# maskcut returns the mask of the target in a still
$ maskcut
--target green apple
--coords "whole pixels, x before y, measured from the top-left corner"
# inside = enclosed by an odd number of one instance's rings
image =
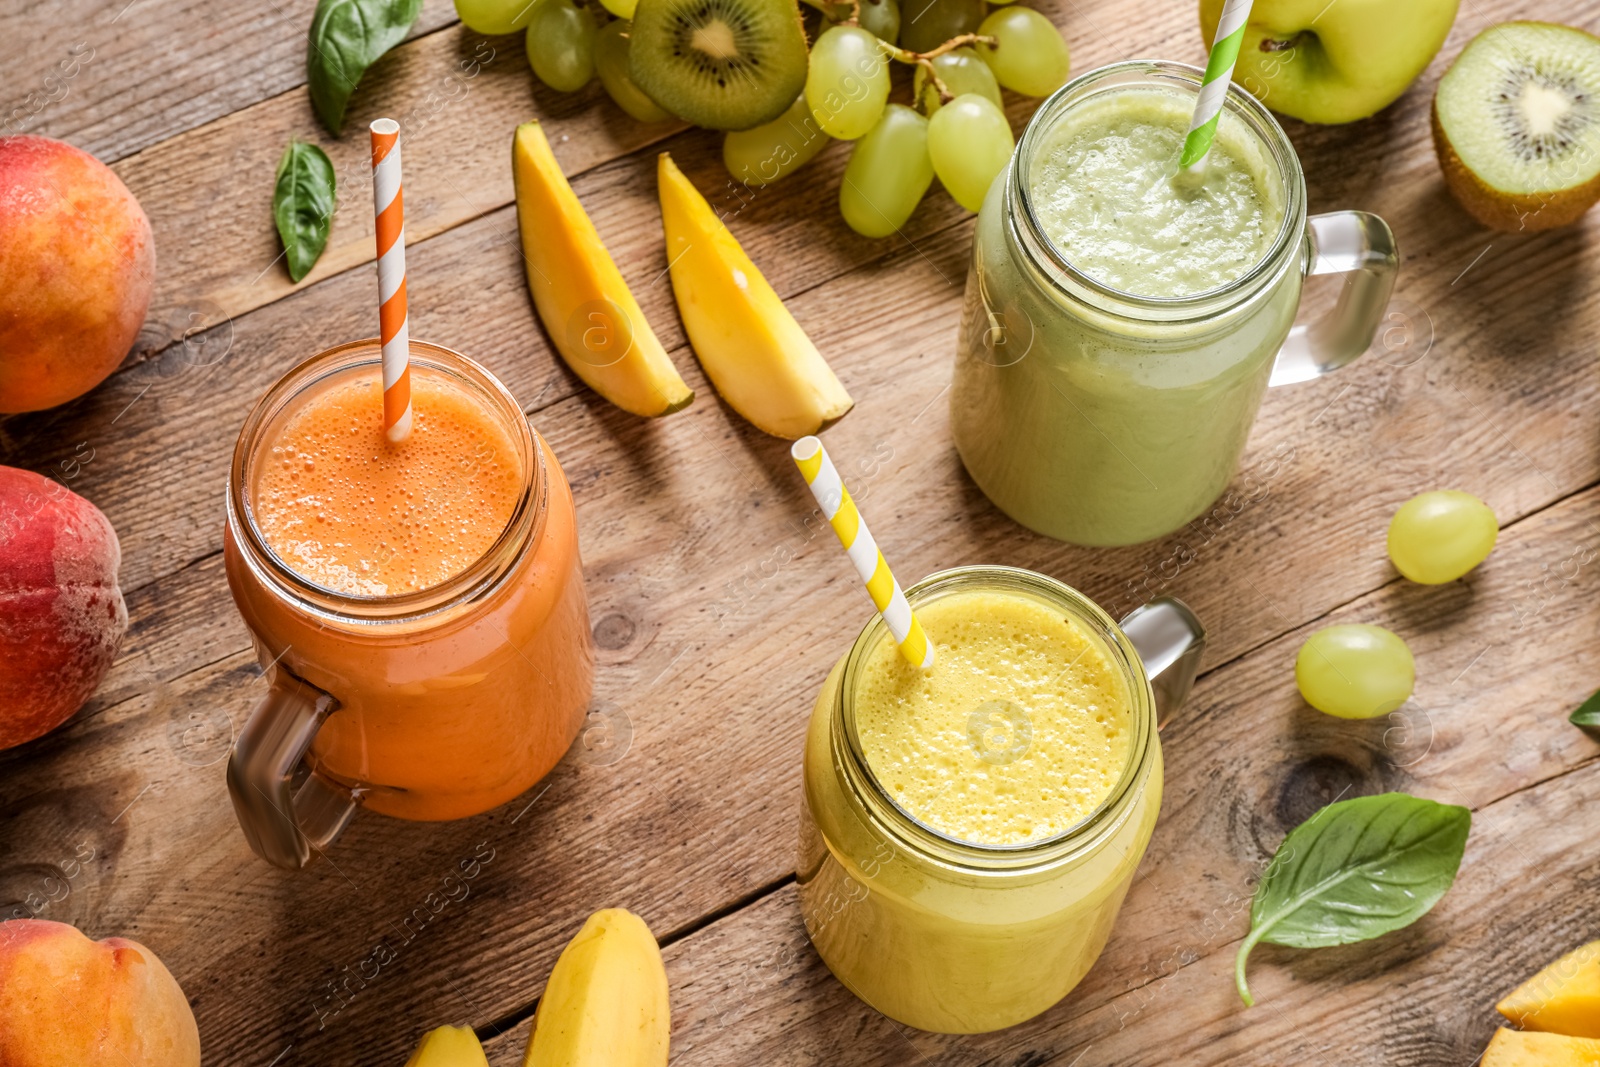
[[[1328,124],[1345,123],[1368,117],[1395,101],[1438,53],[1457,15],[1457,0],[1255,0],[1245,31],[1233,80],[1278,113],[1309,122]],[[1217,26],[1225,0],[1199,0],[1201,31],[1209,45]]]

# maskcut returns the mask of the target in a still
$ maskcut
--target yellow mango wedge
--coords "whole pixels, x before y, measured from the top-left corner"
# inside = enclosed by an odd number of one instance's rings
[[[406,1067],[488,1067],[487,1059],[473,1030],[466,1027],[442,1026],[426,1034],[416,1050],[407,1062]]]
[[[1479,1067],[1600,1067],[1600,1040],[1537,1032],[1526,1032],[1501,1028],[1497,1031],[1479,1062]]]
[[[672,285],[685,331],[706,373],[725,401],[756,427],[777,437],[792,439],[812,434],[850,410],[854,403],[820,353],[708,203],[665,152],[659,156],[658,181]]]
[[[656,939],[641,918],[623,909],[606,909],[593,914],[559,957],[537,1007],[533,1031],[524,1058],[524,1067],[667,1067],[670,1024],[667,979]]]
[[[694,397],[652,330],[555,159],[538,121],[519,125],[513,139],[513,164],[517,215],[528,284],[541,320],[563,359],[583,381],[618,407],[641,416],[661,416],[687,407]]]
[[[1509,1020],[1524,1029],[1600,1040],[1600,940],[1568,953],[1546,967],[1520,986],[1497,1005],[1497,1010]]]

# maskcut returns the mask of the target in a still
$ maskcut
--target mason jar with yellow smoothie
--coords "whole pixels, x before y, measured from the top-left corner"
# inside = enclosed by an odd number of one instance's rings
[[[971,1034],[1011,1026],[1050,1008],[1077,984],[1099,956],[1153,830],[1160,804],[1162,768],[1154,695],[1138,646],[1103,610],[1077,592],[1046,576],[1008,567],[972,567],[937,573],[907,591],[907,599],[937,653],[931,669],[906,663],[882,618],[875,617],[831,672],[812,711],[804,758],[805,802],[798,881],[803,914],[811,940],[833,973],[858,996],[893,1019],[924,1030]],[[1204,637],[1185,607],[1168,600],[1188,623],[1174,639],[1171,616],[1155,619],[1162,667],[1187,675],[1165,691],[1183,699]]]

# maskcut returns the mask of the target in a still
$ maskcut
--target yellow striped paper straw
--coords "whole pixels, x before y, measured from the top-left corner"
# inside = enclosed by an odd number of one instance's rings
[[[933,667],[936,652],[925,633],[820,440],[812,435],[793,442],[791,454],[813,495],[854,565],[875,605],[895,639],[902,654],[911,665],[922,668]]]

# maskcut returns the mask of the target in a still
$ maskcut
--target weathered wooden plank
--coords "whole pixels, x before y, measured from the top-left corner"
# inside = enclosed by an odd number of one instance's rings
[[[0,133],[36,133],[67,140],[110,163],[170,137],[305,84],[306,37],[317,0],[286,0],[260,5],[218,4],[189,0],[118,0],[110,4],[80,0],[12,4],[0,12],[0,68],[7,72]],[[451,0],[428,0],[410,35],[425,35],[456,20]]]
[[[1566,712],[1593,689],[1600,665],[1592,639],[1600,614],[1592,603],[1600,546],[1600,491],[1591,490],[1514,526],[1487,565],[1466,582],[1430,588],[1397,581],[1317,622],[1376,621],[1407,635],[1418,657],[1419,683],[1414,699],[1398,713],[1366,724],[1335,720],[1308,709],[1293,690],[1292,659],[1309,626],[1205,677],[1193,703],[1163,734],[1169,774],[1162,820],[1107,952],[1078,992],[1042,1018],[999,1034],[972,1038],[927,1035],[896,1025],[860,1003],[832,978],[807,943],[792,888],[784,889],[672,946],[667,953],[674,994],[674,1054],[680,1063],[1042,1064],[1217,1063],[1457,1064],[1470,1061],[1487,1041],[1496,998],[1561,951],[1600,935],[1589,901],[1600,878],[1600,850],[1583,815],[1600,780],[1600,746],[1566,722]],[[1248,926],[1249,894],[1282,834],[1333,799],[1397,789],[1471,807],[1478,813],[1462,875],[1442,906],[1414,928],[1371,945],[1307,953],[1263,947],[1254,955],[1251,975],[1260,1006],[1247,1014],[1232,990],[1231,957]],[[494,1063],[512,1063],[527,1035],[525,1025],[496,1042]]]
[[[1378,353],[1330,380],[1273,391],[1266,402],[1239,495],[1190,529],[1149,546],[1106,553],[1073,553],[1039,541],[1033,564],[1069,566],[1077,580],[1124,611],[1148,593],[1185,590],[1197,568],[1211,567],[1225,541],[1254,574],[1292,565],[1298,577],[1274,596],[1338,584],[1345,568],[1363,568],[1362,588],[1388,573],[1380,545],[1385,516],[1403,496],[1432,484],[1458,484],[1483,494],[1508,520],[1586,483],[1594,476],[1586,423],[1574,407],[1553,420],[1548,413],[1586,385],[1597,301],[1594,280],[1570,267],[1581,250],[1582,232],[1533,238],[1473,263],[1480,234],[1460,216],[1438,211],[1434,188],[1401,185],[1391,215],[1415,243],[1469,269],[1418,271],[1404,278],[1399,305],[1419,330],[1409,345]],[[341,339],[370,331],[370,279],[358,271],[166,351],[72,406],[6,422],[8,461],[43,469],[70,460],[81,444],[114,446],[118,465],[90,463],[75,482],[107,508],[126,540],[129,580],[135,586],[216,548],[212,503],[225,471],[227,447],[212,438],[217,424],[237,425],[254,396],[295,359]],[[935,501],[976,545],[1016,529],[970,489],[944,442],[940,400],[957,313],[953,293],[963,277],[965,226],[807,290],[808,272],[840,269],[877,248],[823,233],[841,231],[829,219],[822,227],[779,222],[763,261],[796,310],[862,403],[833,435],[868,450],[876,437],[927,406],[915,432],[928,479],[917,500]],[[417,336],[448,339],[500,372],[527,403],[543,407],[578,386],[552,356],[521,286],[508,208],[417,247],[412,261]],[[654,221],[614,233],[649,317],[672,342],[679,338]],[[649,162],[630,160],[596,174],[595,198],[614,219],[649,212],[654,194]],[[1324,551],[1301,559],[1277,534],[1299,509],[1323,525],[1311,538],[1344,528],[1363,530],[1361,546],[1344,557]],[[734,221],[760,248],[766,233],[760,212],[791,219],[805,199],[781,186]],[[718,165],[687,136],[673,144],[698,176]],[[1538,361],[1500,344],[1504,336],[1540,337]],[[1232,605],[1254,614],[1235,596],[1214,613],[1213,626],[1226,626]],[[145,506],[157,486],[179,519]],[[1377,490],[1365,469],[1376,448],[1384,463]],[[758,452],[768,444],[724,413]],[[120,475],[136,461],[146,463],[139,480]],[[699,383],[691,360],[680,349],[679,364]],[[1347,493],[1328,475],[1349,477]],[[717,403],[702,383],[702,405]]]
[[[759,436],[713,398],[686,352],[681,362],[702,401],[659,423],[642,423],[579,391],[534,324],[513,249],[508,184],[481,211],[445,207],[449,182],[505,183],[504,136],[529,111],[564,106],[570,140],[556,147],[662,334],[678,338],[664,282],[650,153],[637,129],[594,95],[561,102],[522,80],[520,55],[498,56],[420,130],[408,156],[408,191],[438,235],[412,250],[418,336],[451,341],[508,380],[563,458],[577,495],[598,642],[603,646],[593,748],[582,750],[549,783],[506,809],[445,826],[362,818],[326,864],[296,877],[268,870],[248,856],[224,798],[220,758],[260,685],[216,559],[226,458],[244,410],[287,365],[327,344],[370,332],[371,276],[353,270],[197,335],[59,411],[0,423],[0,460],[50,470],[100,503],[122,531],[134,628],[122,660],[90,708],[62,732],[0,757],[0,902],[38,900],[97,935],[125,931],[157,946],[197,1003],[209,1061],[251,1064],[399,1060],[422,1027],[450,1020],[481,1024],[527,1005],[557,951],[594,907],[632,906],[667,936],[774,884],[789,870],[798,777],[798,731],[827,663],[796,659],[795,647],[843,650],[867,603],[809,512],[780,442]],[[1369,207],[1394,220],[1408,254],[1400,305],[1436,342],[1418,340],[1337,378],[1273,393],[1231,504],[1189,530],[1146,547],[1086,553],[1026,535],[988,505],[959,471],[944,428],[944,389],[969,224],[938,198],[922,209],[911,246],[872,245],[846,233],[834,217],[830,182],[777,188],[745,207],[734,227],[819,341],[861,404],[827,434],[903,577],[960,562],[1013,562],[1058,574],[1118,609],[1161,590],[1189,597],[1213,628],[1213,664],[1270,643],[1202,684],[1200,714],[1174,725],[1174,783],[1151,865],[1110,953],[1075,1002],[1088,1011],[1128,1011],[1126,994],[1236,914],[1251,863],[1286,827],[1350,782],[1449,787],[1479,803],[1591,758],[1559,714],[1521,724],[1509,743],[1499,714],[1548,702],[1559,710],[1585,694],[1595,671],[1575,636],[1594,632],[1582,600],[1592,542],[1590,493],[1523,522],[1481,572],[1462,586],[1422,592],[1396,582],[1350,610],[1371,610],[1415,640],[1424,672],[1416,704],[1427,718],[1367,725],[1331,724],[1298,707],[1288,675],[1297,626],[1390,581],[1382,530],[1400,500],[1423,488],[1454,484],[1484,494],[1506,522],[1537,511],[1600,477],[1591,394],[1597,283],[1583,267],[1592,222],[1542,238],[1488,238],[1450,203],[1429,157],[1426,90],[1443,62],[1392,113],[1349,129],[1297,129],[1315,208]],[[283,138],[315,129],[270,101],[123,162],[158,222],[166,300],[151,344],[215,319],[213,294],[246,282],[276,254],[266,216],[268,176]],[[850,1000],[815,963],[797,977],[772,943],[733,936],[742,917],[713,924],[685,946],[732,935],[749,966],[695,969],[678,1053],[735,1063],[749,1042],[799,1061],[886,1062],[904,1054],[907,1038],[849,1011]],[[1106,3],[1063,15],[1081,67],[1136,51],[1169,53],[1198,46],[1187,16]],[[457,28],[408,44],[365,106],[429,107],[430,81],[465,57]],[[719,180],[715,138],[702,132],[675,136],[672,151],[708,190]],[[1219,877],[1180,845],[1191,840],[1226,841],[1230,868]],[[763,1017],[791,1021],[800,1038],[761,1046]],[[1464,13],[1448,55],[1502,5]],[[236,151],[259,184],[230,184],[226,158]],[[411,188],[412,160],[449,164]],[[828,178],[843,163],[836,145],[811,177]],[[721,991],[751,984],[761,991],[728,1007]],[[215,206],[259,197],[259,216]],[[359,150],[341,147],[364,192]],[[769,894],[750,914],[789,907]]]
[[[1253,1009],[1245,1009],[1233,989],[1233,953],[1248,924],[1248,901],[1193,921],[1167,921],[1168,951],[1162,969],[1130,974],[1115,964],[1121,933],[1077,992],[1035,1021],[995,1034],[976,1036],[933,1035],[900,1026],[864,1005],[833,978],[808,945],[792,885],[670,947],[664,952],[672,991],[674,1063],[691,1065],[847,1063],[867,1067],[899,1065],[1058,1065],[1068,1067],[1177,1063],[1198,1067],[1303,1063],[1342,1067],[1450,1067],[1475,1061],[1498,1023],[1494,1001],[1559,953],[1600,935],[1591,904],[1600,882],[1600,855],[1588,830],[1587,813],[1600,782],[1600,765],[1591,765],[1478,810],[1457,884],[1435,910],[1411,928],[1370,943],[1310,952],[1263,947],[1252,956]],[[531,1022],[524,1022],[486,1046],[493,1067],[518,1067]],[[1190,841],[1183,848],[1196,853],[1214,842]]]
[[[650,145],[682,127],[672,122],[643,126],[621,113],[595,82],[580,94],[556,94],[533,81],[517,38],[484,39],[457,24],[396,49],[352,100],[346,135],[335,141],[316,125],[305,93],[286,93],[154,146],[116,167],[151,214],[161,262],[151,316],[134,357],[167,344],[197,327],[217,324],[280,298],[294,288],[281,264],[270,216],[271,174],[288,139],[314,140],[330,153],[340,179],[340,207],[326,251],[302,287],[373,258],[367,145],[360,132],[368,120],[384,113],[401,120],[405,135],[407,234],[413,244],[512,202],[508,146],[514,126],[536,116],[546,123],[555,152],[570,175]],[[1189,54],[1199,48],[1197,28],[1143,7],[1116,14],[1117,38],[1098,35],[1055,0],[1046,0],[1041,8],[1064,24],[1087,65],[1123,58],[1137,41],[1170,54]],[[784,220],[826,240],[866,244],[839,224],[834,203],[844,147],[829,150],[838,160],[830,173],[815,168],[788,193],[804,195],[807,206]],[[600,192],[610,183],[596,180],[579,190],[606,239],[658,227],[651,156],[634,161],[648,185],[647,208],[616,213]],[[727,209],[778,195],[774,190],[735,192],[718,164],[694,176]],[[711,131],[694,132],[695,152],[711,159],[720,151],[721,136]],[[916,224],[918,233],[960,212],[940,193],[943,211],[924,212]],[[1108,22],[1118,5],[1102,0],[1089,6],[1097,22]],[[1018,126],[1036,102],[1013,96],[1011,114]],[[635,262],[622,247],[613,250],[626,269]]]
[[[151,214],[160,265],[151,311],[133,358],[162,347],[196,329],[219,324],[279,298],[295,288],[282,264],[270,209],[275,165],[289,139],[312,141],[327,150],[338,176],[338,206],[328,247],[302,287],[373,258],[369,147],[364,130],[370,120],[384,114],[401,121],[405,139],[407,235],[413,243],[507,204],[512,199],[508,144],[515,123],[537,116],[545,118],[564,164],[578,171],[662,136],[661,127],[642,127],[617,113],[597,85],[571,99],[541,91],[537,104],[520,39],[483,38],[456,24],[395,49],[352,97],[344,135],[336,140],[318,125],[305,92],[289,92],[231,114],[119,162],[115,167]]]
[[[65,730],[4,758],[5,842],[78,843],[42,826],[101,827],[134,802],[103,850],[116,874],[87,891],[78,921],[174,945],[173,965],[186,982],[229,990],[200,1002],[204,1032],[246,1062],[270,1062],[278,1034],[316,1060],[403,1043],[392,1022],[438,1001],[418,975],[439,975],[470,994],[460,1017],[481,1023],[504,1015],[535,994],[566,932],[591,908],[610,902],[635,907],[665,934],[785,876],[791,862],[800,726],[827,662],[794,656],[794,648],[843,649],[866,610],[831,541],[789,527],[807,514],[778,442],[748,437],[711,407],[645,425],[582,395],[541,411],[539,420],[575,478],[597,634],[602,647],[596,745],[610,732],[632,738],[617,762],[606,749],[574,759],[544,793],[458,825],[410,826],[374,817],[360,819],[328,865],[295,877],[263,869],[245,851],[220,790],[220,758],[256,691],[250,654],[215,655],[243,640],[210,559],[134,597],[135,634],[107,692],[142,694],[82,716]],[[1599,673],[1585,639],[1597,623],[1585,586],[1600,495],[1592,491],[1515,526],[1489,563],[1466,584],[1429,590],[1394,582],[1339,616],[1390,623],[1415,642],[1422,680],[1415,704],[1427,717],[1367,724],[1333,723],[1299,706],[1289,672],[1297,631],[1208,678],[1167,739],[1173,783],[1153,865],[1130,903],[1115,955],[1135,976],[1172,952],[1172,914],[1200,923],[1244,882],[1160,851],[1185,841],[1224,839],[1245,869],[1286,828],[1354,781],[1484,801],[1594,756],[1592,747],[1560,717]],[[1017,559],[1076,581],[1070,561],[1104,562],[989,525],[971,537],[947,521],[916,538],[899,535],[914,514],[961,514],[928,494],[943,459],[925,454],[919,437],[885,437],[839,449],[855,481],[885,540],[915,573],[958,560]],[[459,910],[443,909],[427,938],[413,936],[390,980],[359,983],[347,975],[482,840],[499,851]],[[1193,571],[1184,595],[1237,621],[1219,630],[1219,659],[1244,648],[1241,638],[1283,627],[1271,604],[1238,588],[1249,554]],[[191,892],[216,911],[217,934],[199,943],[186,933],[197,911]],[[1288,610],[1295,571],[1252,577]],[[1511,746],[1496,732],[1507,705],[1531,710]],[[217,635],[209,648],[171,637],[204,626]],[[1481,648],[1518,627],[1515,647],[1480,655]],[[1221,547],[1250,537],[1242,523],[1218,535]],[[1548,567],[1573,585],[1543,591]],[[732,566],[749,567],[744,585],[723,580]],[[352,982],[343,1003],[327,983]]]

